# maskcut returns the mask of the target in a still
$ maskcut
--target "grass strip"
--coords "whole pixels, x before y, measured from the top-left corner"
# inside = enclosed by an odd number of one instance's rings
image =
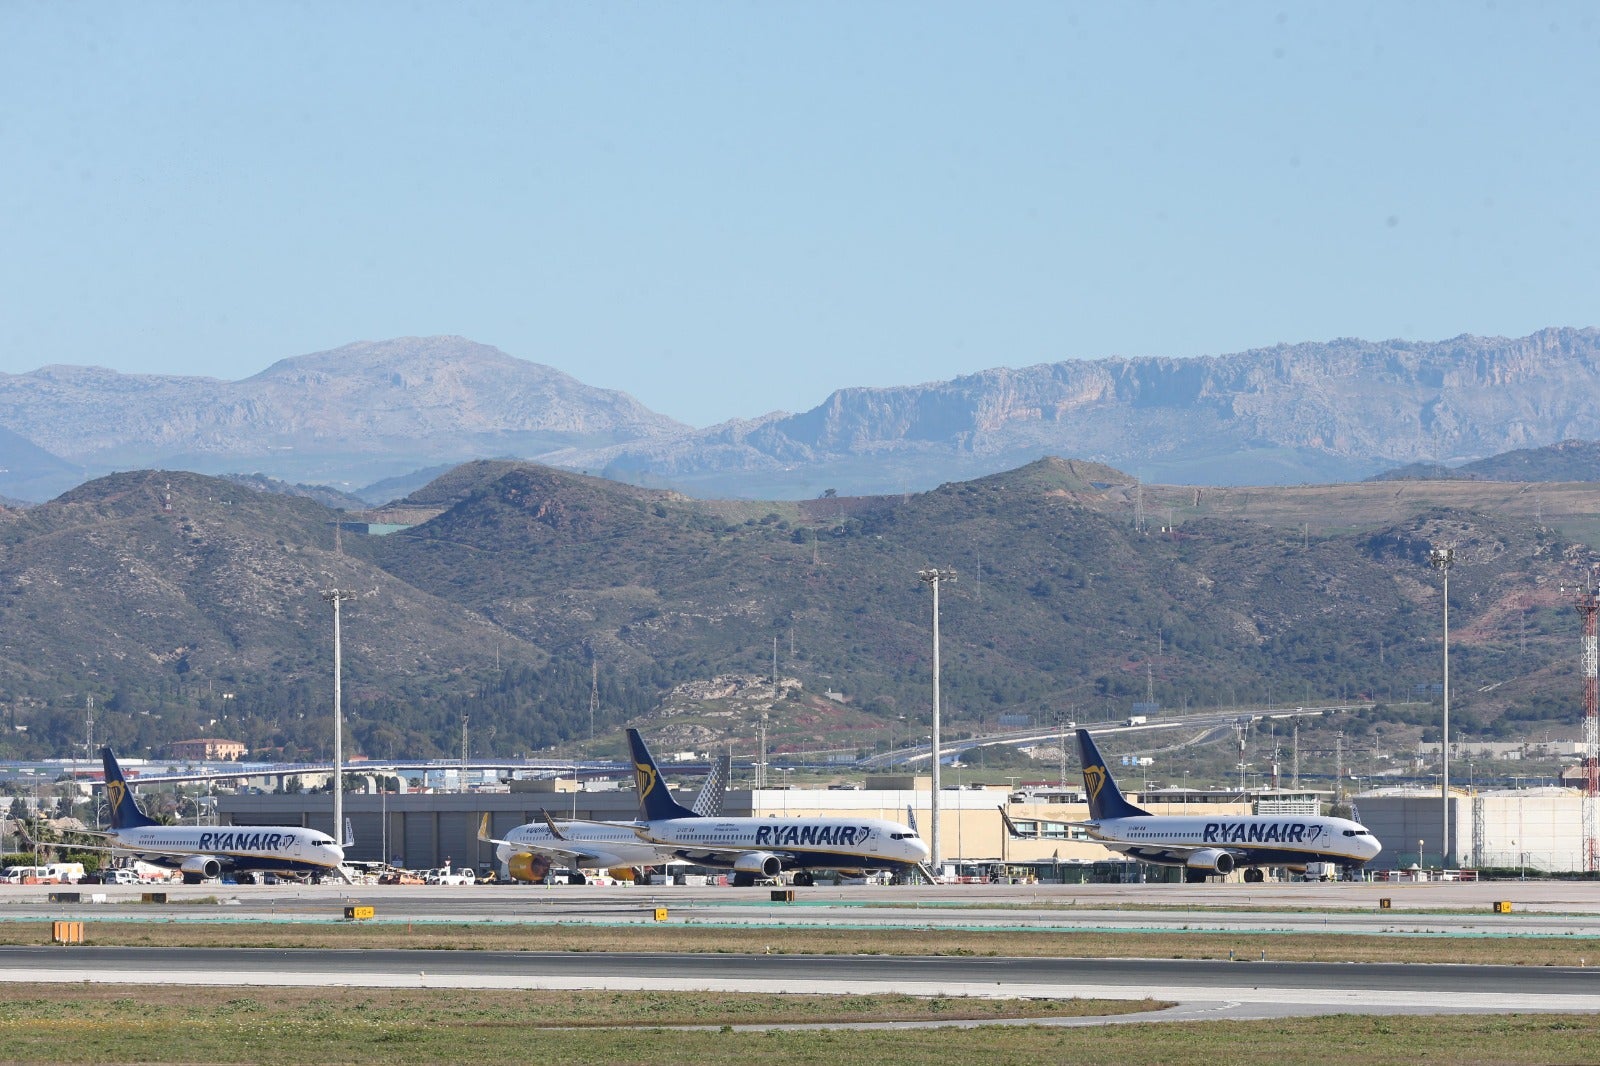
[[[105,922],[85,921],[85,942],[108,946],[311,948],[378,948],[579,952],[662,952],[806,954],[954,955],[1029,957],[1234,959],[1243,962],[1265,958],[1272,961],[1449,963],[1579,967],[1600,964],[1600,936],[1494,937],[1340,933],[972,931],[940,929],[758,928],[676,924],[627,926],[491,923],[397,923]],[[0,923],[0,944],[34,945],[51,943],[50,922]]]
[[[877,1030],[850,1029],[854,1019],[949,1020],[996,1005],[966,1000],[919,1000],[896,996],[826,997],[620,992],[523,992],[464,990],[253,989],[241,997],[235,989],[198,997],[193,987],[9,985],[5,1012],[0,1017],[0,1059],[11,1062],[243,1063],[288,1061],[405,1064],[537,1060],[570,1064],[692,1061],[701,1066],[869,1061],[878,1066],[917,1066],[946,1061],[1020,1062],[1107,1061],[1128,1064],[1216,1061],[1245,1064],[1326,1063],[1330,1055],[1365,1064],[1600,1063],[1600,1020],[1588,1015],[1339,1016],[1254,1022],[1141,1023],[1078,1029],[1039,1026]],[[828,1020],[827,1029],[799,1031],[668,1030],[664,1024],[731,1026],[756,1021]],[[1140,1006],[1067,1001],[1025,1001],[1009,1005],[1056,1015]]]

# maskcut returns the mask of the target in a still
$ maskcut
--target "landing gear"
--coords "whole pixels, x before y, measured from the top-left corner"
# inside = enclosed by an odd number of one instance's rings
[[[1244,872],[1243,878],[1246,883],[1262,883],[1265,879],[1265,871],[1258,868],[1247,868]]]
[[[812,887],[814,884],[814,875],[809,871],[802,870],[796,873],[793,878],[793,884],[798,887]]]
[[[740,872],[736,871],[733,875],[732,882],[732,887],[753,887],[755,883],[755,874],[748,872]]]

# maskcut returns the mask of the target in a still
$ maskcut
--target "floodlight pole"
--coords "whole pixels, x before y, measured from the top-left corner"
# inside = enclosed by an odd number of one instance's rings
[[[931,792],[930,817],[931,824],[929,841],[930,867],[937,878],[941,859],[940,841],[941,733],[940,698],[940,628],[939,589],[943,580],[956,581],[956,574],[954,570],[932,568],[918,571],[919,578],[931,586],[933,595],[932,614],[932,673]]]
[[[342,759],[342,746],[341,603],[349,594],[337,588],[323,592],[323,598],[331,602],[333,609],[333,716],[334,722],[332,780],[333,806],[333,826],[331,834],[335,841],[343,842]]]
[[[1449,655],[1449,573],[1454,561],[1452,548],[1434,548],[1430,554],[1431,563],[1443,575],[1443,703],[1441,745],[1442,764],[1441,785],[1442,826],[1441,869],[1449,868],[1451,856],[1449,776],[1449,722],[1450,700]]]

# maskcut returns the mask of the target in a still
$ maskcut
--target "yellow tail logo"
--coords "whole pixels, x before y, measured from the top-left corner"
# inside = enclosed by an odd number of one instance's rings
[[[645,763],[635,762],[635,771],[638,790],[641,798],[649,796],[657,785],[657,774],[653,767]]]
[[[110,807],[113,811],[120,807],[126,795],[126,785],[120,780],[111,780],[106,783],[107,794]]]
[[[1107,773],[1104,767],[1100,765],[1084,766],[1083,773],[1090,800],[1097,800],[1105,784],[1107,777]]]

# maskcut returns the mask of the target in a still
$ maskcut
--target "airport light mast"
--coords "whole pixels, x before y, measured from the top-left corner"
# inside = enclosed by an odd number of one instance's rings
[[[1449,720],[1450,698],[1449,654],[1449,573],[1454,561],[1454,548],[1433,548],[1429,557],[1433,566],[1441,572],[1443,579],[1443,703],[1441,745],[1442,766],[1441,783],[1442,826],[1441,849],[1441,869],[1449,867],[1451,855],[1449,776]]]
[[[957,576],[955,570],[932,568],[918,571],[918,578],[932,587],[932,671],[931,792],[929,852],[930,868],[937,878],[941,860],[940,843],[941,731],[940,700],[940,624],[939,591],[941,582],[946,580],[954,582]]]
[[[333,824],[331,835],[336,842],[343,842],[342,752],[341,602],[352,594],[336,587],[322,593],[323,598],[331,603],[333,608],[333,756],[332,772]]]

